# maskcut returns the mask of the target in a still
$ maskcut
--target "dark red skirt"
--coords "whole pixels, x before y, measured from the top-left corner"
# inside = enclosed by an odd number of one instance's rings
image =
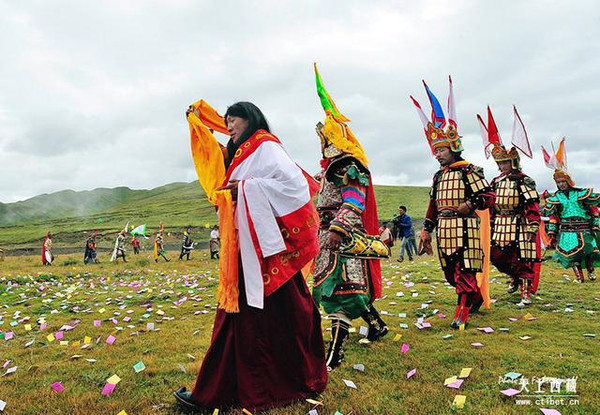
[[[264,309],[260,310],[247,305],[242,275],[240,271],[240,313],[226,313],[221,309],[217,309],[211,344],[204,358],[192,395],[197,404],[208,409],[238,406],[252,411],[285,405],[321,392],[326,388],[327,374],[320,315],[301,273],[297,274],[276,291],[265,299]]]

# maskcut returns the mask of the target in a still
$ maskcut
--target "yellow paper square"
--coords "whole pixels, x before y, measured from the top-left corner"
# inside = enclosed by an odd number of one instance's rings
[[[31,331],[32,327],[31,328],[31,324],[25,324],[24,327],[26,331]]]
[[[63,346],[67,346],[69,343],[69,341],[60,341],[60,345]]]
[[[123,410],[121,411],[116,415],[127,415],[126,411],[125,410]]]
[[[461,409],[464,407],[466,400],[466,396],[464,395],[456,395],[454,400],[453,403],[453,407],[454,405],[457,409]]]
[[[107,383],[116,385],[117,384],[121,381],[121,379],[118,375],[114,374],[106,380]]]
[[[456,382],[457,381],[457,377],[455,376],[453,376],[446,379],[445,378],[444,385],[446,385],[451,384]]]
[[[75,347],[80,346],[81,342],[79,340],[72,342],[72,344],[71,345]]]
[[[472,370],[472,368],[463,368],[460,373],[458,377],[459,378],[465,378],[469,377],[470,374]]]
[[[219,415],[219,409],[216,408],[216,410],[215,408],[212,415]]]
[[[402,334],[398,333],[398,335],[397,333],[393,340],[395,342],[399,341],[402,337]]]
[[[84,344],[88,344],[91,343],[91,337],[87,336],[85,336],[84,340]]]
[[[54,333],[53,335],[52,333],[46,336],[46,337],[49,342],[53,342],[55,339]]]

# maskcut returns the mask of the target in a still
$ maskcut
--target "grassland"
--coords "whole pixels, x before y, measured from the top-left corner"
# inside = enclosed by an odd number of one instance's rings
[[[544,264],[539,293],[533,306],[524,311],[516,308],[517,296],[505,294],[505,279],[493,271],[492,296],[496,301],[490,309],[472,317],[472,326],[461,332],[447,328],[455,303],[455,293],[445,284],[435,257],[401,263],[384,261],[384,297],[375,303],[392,330],[380,343],[360,344],[359,321],[355,321],[356,330],[347,345],[346,363],[330,375],[327,389],[319,399],[318,414],[441,414],[452,413],[451,405],[456,395],[466,395],[466,403],[460,414],[537,414],[541,408],[556,408],[564,414],[600,414],[600,369],[598,363],[599,339],[584,334],[599,334],[600,283],[573,284],[554,264]],[[120,264],[80,265],[80,255],[58,256],[54,266],[42,268],[37,257],[9,257],[0,264],[0,332],[14,332],[12,340],[0,339],[0,364],[5,366],[0,374],[17,365],[15,373],[0,377],[0,399],[7,402],[4,414],[116,414],[123,410],[130,414],[180,414],[171,392],[180,385],[191,387],[209,342],[215,309],[216,265],[204,251],[195,251],[191,262],[156,263],[144,254]],[[508,372],[518,372],[531,381],[538,377],[576,378],[577,405],[535,404],[522,406],[499,392],[515,385],[499,383],[499,378]],[[301,401],[289,407],[268,411],[266,415],[307,414],[314,406]],[[457,391],[444,386],[444,379],[459,374],[464,367],[473,370]],[[115,374],[122,379],[109,397],[100,395],[106,379]],[[63,345],[46,337],[61,330],[64,324],[75,328],[64,331]],[[424,314],[433,327],[420,330],[413,323]],[[132,366],[142,360],[147,369],[136,374]],[[58,394],[49,386],[60,381],[65,389]],[[354,380],[358,389],[347,388],[342,379]],[[492,327],[494,332],[486,335],[476,327]],[[537,384],[529,384],[530,395],[536,395]],[[400,352],[403,342],[411,347],[405,355]],[[365,366],[365,372],[352,369],[359,362]],[[110,334],[117,338],[113,345],[105,343]],[[328,340],[327,323],[323,320],[324,338]],[[411,369],[418,370],[411,379],[405,377]],[[155,323],[155,330],[147,330],[147,323]],[[86,335],[91,344],[82,350]],[[434,313],[435,309],[449,317],[443,318]],[[483,347],[472,347],[473,342],[481,342]],[[94,326],[94,320],[101,320],[100,327]],[[42,330],[40,319],[48,325]],[[549,384],[542,386],[550,394]]]
[[[88,235],[97,229],[99,234],[99,248],[105,251],[112,248],[116,234],[128,223],[134,226],[144,223],[148,224],[148,235],[158,230],[159,224],[163,223],[168,234],[165,240],[167,244],[180,242],[184,227],[191,226],[195,241],[207,241],[209,232],[205,225],[215,225],[217,218],[214,207],[208,203],[198,182],[186,183],[174,183],[150,190],[133,190],[126,188],[102,189],[86,192],[65,191],[50,195],[38,196],[27,201],[0,205],[0,248],[16,252],[38,252],[47,231],[52,232],[55,246],[69,252],[82,251]],[[375,186],[380,219],[391,219],[400,204],[405,204],[415,219],[423,216],[429,189],[421,187]]]

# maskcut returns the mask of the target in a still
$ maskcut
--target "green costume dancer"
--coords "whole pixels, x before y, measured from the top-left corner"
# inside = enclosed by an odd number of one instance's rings
[[[558,190],[555,194],[546,199],[545,214],[549,219],[547,226],[547,233],[552,239],[551,246],[557,248],[552,258],[566,268],[573,268],[577,282],[584,282],[584,275],[582,265],[586,266],[590,280],[596,280],[594,265],[600,264],[600,253],[597,238],[600,233],[600,224],[598,216],[598,207],[600,203],[600,194],[596,193],[590,188],[577,188],[561,162],[563,158],[559,153],[559,168],[555,169],[554,177]]]

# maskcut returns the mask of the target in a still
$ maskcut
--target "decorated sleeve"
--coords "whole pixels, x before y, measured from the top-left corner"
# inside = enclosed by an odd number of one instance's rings
[[[554,197],[547,198],[547,202],[544,208],[544,215],[549,218],[546,228],[549,235],[553,235],[556,234],[560,220],[558,209],[558,200]]]
[[[344,235],[348,237],[353,227],[353,225],[350,216],[356,217],[356,215],[361,215],[365,207],[365,198],[366,186],[362,185],[358,179],[351,179],[341,188],[342,204],[330,226],[330,230]]]
[[[600,204],[600,193],[595,193],[594,194],[593,189],[589,188],[590,189],[584,189],[582,193],[578,198],[579,201],[583,201],[583,203],[587,206],[599,206]]]
[[[432,187],[430,191],[430,198],[423,225],[423,229],[427,232],[432,232],[437,225],[437,204],[435,199],[435,195],[439,174],[435,174]]]
[[[494,192],[485,178],[482,167],[473,166],[466,173],[466,182],[469,189],[468,198],[477,210],[482,210],[490,208],[494,206],[495,198],[495,194]]]

